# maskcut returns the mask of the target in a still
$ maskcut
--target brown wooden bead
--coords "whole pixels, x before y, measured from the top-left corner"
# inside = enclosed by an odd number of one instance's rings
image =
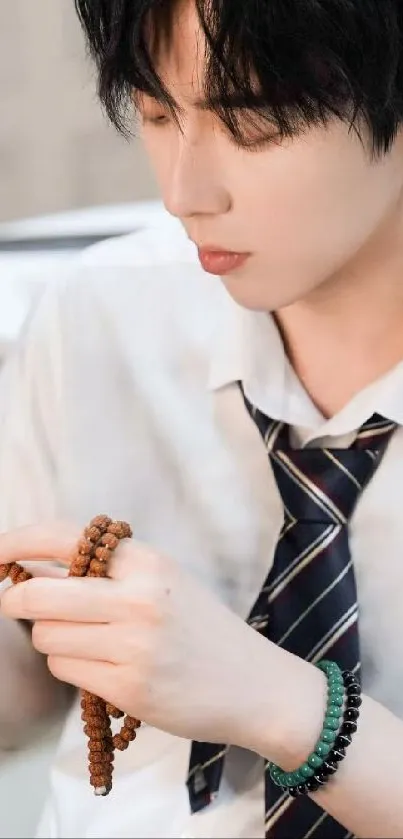
[[[84,692],[83,693],[83,700],[86,704],[86,707],[98,707],[100,702],[99,698],[86,691]]]
[[[106,563],[101,561],[97,559],[91,559],[91,563],[89,568],[93,576],[104,576],[107,574],[108,568]]]
[[[98,542],[103,532],[97,527],[93,526],[88,526],[84,531],[84,538],[88,539],[91,543],[92,548],[94,543]]]
[[[87,575],[88,577],[97,578],[104,578],[108,577],[107,568],[105,564],[103,571],[99,572],[90,568]]]
[[[70,564],[70,568],[74,565],[78,567],[87,568],[91,560],[91,555],[77,554],[73,556]]]
[[[112,521],[112,519],[105,515],[100,515],[93,518],[90,523],[90,527],[98,527],[103,533],[108,528]]]
[[[134,730],[138,729],[141,725],[141,721],[135,718],[128,716],[126,716],[124,722],[125,727]]]
[[[120,737],[128,742],[130,742],[136,739],[137,734],[135,730],[126,728],[127,727],[123,727],[120,733]]]
[[[91,774],[90,777],[90,782],[92,786],[96,787],[107,786],[110,780],[109,775],[109,773],[106,773],[102,774]]]
[[[105,718],[102,709],[96,706],[88,705],[86,709],[85,708],[83,712],[86,716],[87,721],[92,720],[102,722]]]
[[[118,537],[113,534],[109,532],[107,532],[101,537],[100,542],[101,544],[107,547],[112,551],[116,549],[119,545],[119,541]]]
[[[16,563],[12,563],[9,572],[9,576],[11,580],[14,584],[18,584],[19,582],[23,582],[31,578],[31,576],[23,567]]]
[[[106,708],[107,714],[111,717],[118,719],[124,716],[124,712],[116,708],[116,707],[109,703],[107,703]]]
[[[127,749],[129,745],[129,742],[122,738],[120,734],[116,734],[113,739],[113,741],[115,748],[121,751],[123,751]]]
[[[101,755],[97,753],[93,753],[90,760],[88,765],[99,765],[105,761],[107,763],[112,764],[114,760],[114,754],[107,752],[105,754]]]
[[[113,771],[113,767],[114,755],[108,754],[96,755],[93,753],[90,758],[88,762],[88,766],[95,774],[95,772],[99,773],[103,771]]]
[[[91,741],[88,745],[88,749],[90,753],[97,752],[103,752],[103,745],[102,741],[96,741],[91,740]]]
[[[90,538],[82,537],[79,541],[77,545],[77,551],[79,555],[90,555],[93,548],[93,544]]]
[[[118,537],[118,539],[129,538],[132,536],[132,531],[130,527],[127,523],[118,521],[113,521],[108,527],[108,532]]]
[[[84,578],[87,574],[87,569],[78,567],[78,568],[74,565],[72,565],[69,570],[69,577],[82,578]]]
[[[104,740],[102,735],[107,733],[108,727],[96,720],[97,721],[87,721],[84,727],[84,733],[88,736],[96,740],[100,739]]]
[[[97,547],[95,550],[95,557],[99,560],[105,563],[109,562],[110,559],[112,554],[111,550],[107,547]]]
[[[24,570],[20,571],[17,577],[15,582],[17,583],[24,582],[30,579],[31,579],[31,574]]]
[[[96,725],[96,729],[91,736],[91,738],[89,742],[89,746],[96,743],[100,743],[104,749],[105,745],[105,737],[107,733],[107,732],[100,730],[100,728]]]
[[[88,569],[90,561],[90,556],[86,557],[82,556],[80,557],[76,557],[72,562],[69,569],[69,576],[76,577],[82,577],[86,576]]]
[[[141,721],[124,714],[121,710],[86,691],[82,691],[81,700],[81,715],[84,732],[88,738],[88,766],[91,784],[94,788],[96,795],[107,795],[112,788],[112,777],[115,748],[123,752],[136,737],[136,729],[141,725]],[[113,551],[117,548],[121,539],[132,537],[132,530],[126,522],[114,521],[107,516],[101,515],[95,517],[85,529],[71,558],[69,575],[79,577],[89,576],[94,577],[106,577],[108,572],[108,564]],[[16,562],[0,566],[0,582],[9,577],[14,584],[30,579],[32,575]],[[120,734],[112,735],[110,718],[125,718]]]
[[[97,712],[95,709],[89,708],[83,710],[81,716],[82,719],[88,722],[101,722],[104,720],[104,716],[101,712]]]
[[[3,582],[9,576],[11,568],[11,564],[0,565],[0,582]]]

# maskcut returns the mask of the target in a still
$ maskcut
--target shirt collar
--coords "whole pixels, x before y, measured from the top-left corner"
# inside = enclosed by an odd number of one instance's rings
[[[287,358],[281,336],[273,317],[266,313],[250,311],[239,306],[226,293],[223,309],[219,314],[213,343],[208,385],[211,390],[218,390],[241,380],[245,393],[249,400],[267,416],[311,431],[312,437],[323,436],[337,436],[351,433],[376,412],[403,426],[403,361],[394,366],[390,371],[363,389],[351,399],[343,409],[327,421],[311,400],[295,373]]]

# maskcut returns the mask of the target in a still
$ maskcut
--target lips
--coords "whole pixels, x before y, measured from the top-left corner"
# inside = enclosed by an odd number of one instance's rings
[[[240,253],[222,250],[205,248],[199,248],[198,253],[200,262],[204,270],[209,273],[220,276],[226,275],[240,267],[246,262],[250,255],[249,253]]]

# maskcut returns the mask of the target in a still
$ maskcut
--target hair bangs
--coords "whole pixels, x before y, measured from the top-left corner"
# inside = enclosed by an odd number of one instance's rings
[[[325,124],[334,116],[358,125],[360,117],[369,126],[375,151],[386,151],[392,143],[403,114],[403,13],[400,0],[304,0],[248,0],[238,4],[230,0],[193,0],[205,39],[204,92],[206,103],[218,116],[238,142],[247,146],[267,137],[290,137],[315,124]],[[134,98],[143,92],[163,103],[177,116],[177,107],[171,92],[164,85],[158,67],[161,50],[168,48],[173,38],[178,11],[178,0],[74,0],[98,69],[99,94],[109,116],[120,131],[127,133]]]

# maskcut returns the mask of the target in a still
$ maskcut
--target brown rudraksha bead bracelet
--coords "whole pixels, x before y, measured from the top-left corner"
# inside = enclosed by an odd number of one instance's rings
[[[81,705],[82,711],[81,717],[84,723],[84,732],[88,739],[90,782],[97,796],[107,796],[112,788],[112,777],[115,748],[123,752],[136,737],[136,730],[140,727],[141,722],[87,691],[82,691]],[[70,565],[69,576],[82,577],[107,577],[109,561],[120,540],[132,537],[132,530],[127,523],[113,520],[106,516],[101,515],[94,518],[85,529],[82,537],[78,543]],[[15,584],[29,580],[32,575],[17,563],[0,565],[0,583],[8,577]],[[112,735],[111,718],[125,718],[119,734]]]

